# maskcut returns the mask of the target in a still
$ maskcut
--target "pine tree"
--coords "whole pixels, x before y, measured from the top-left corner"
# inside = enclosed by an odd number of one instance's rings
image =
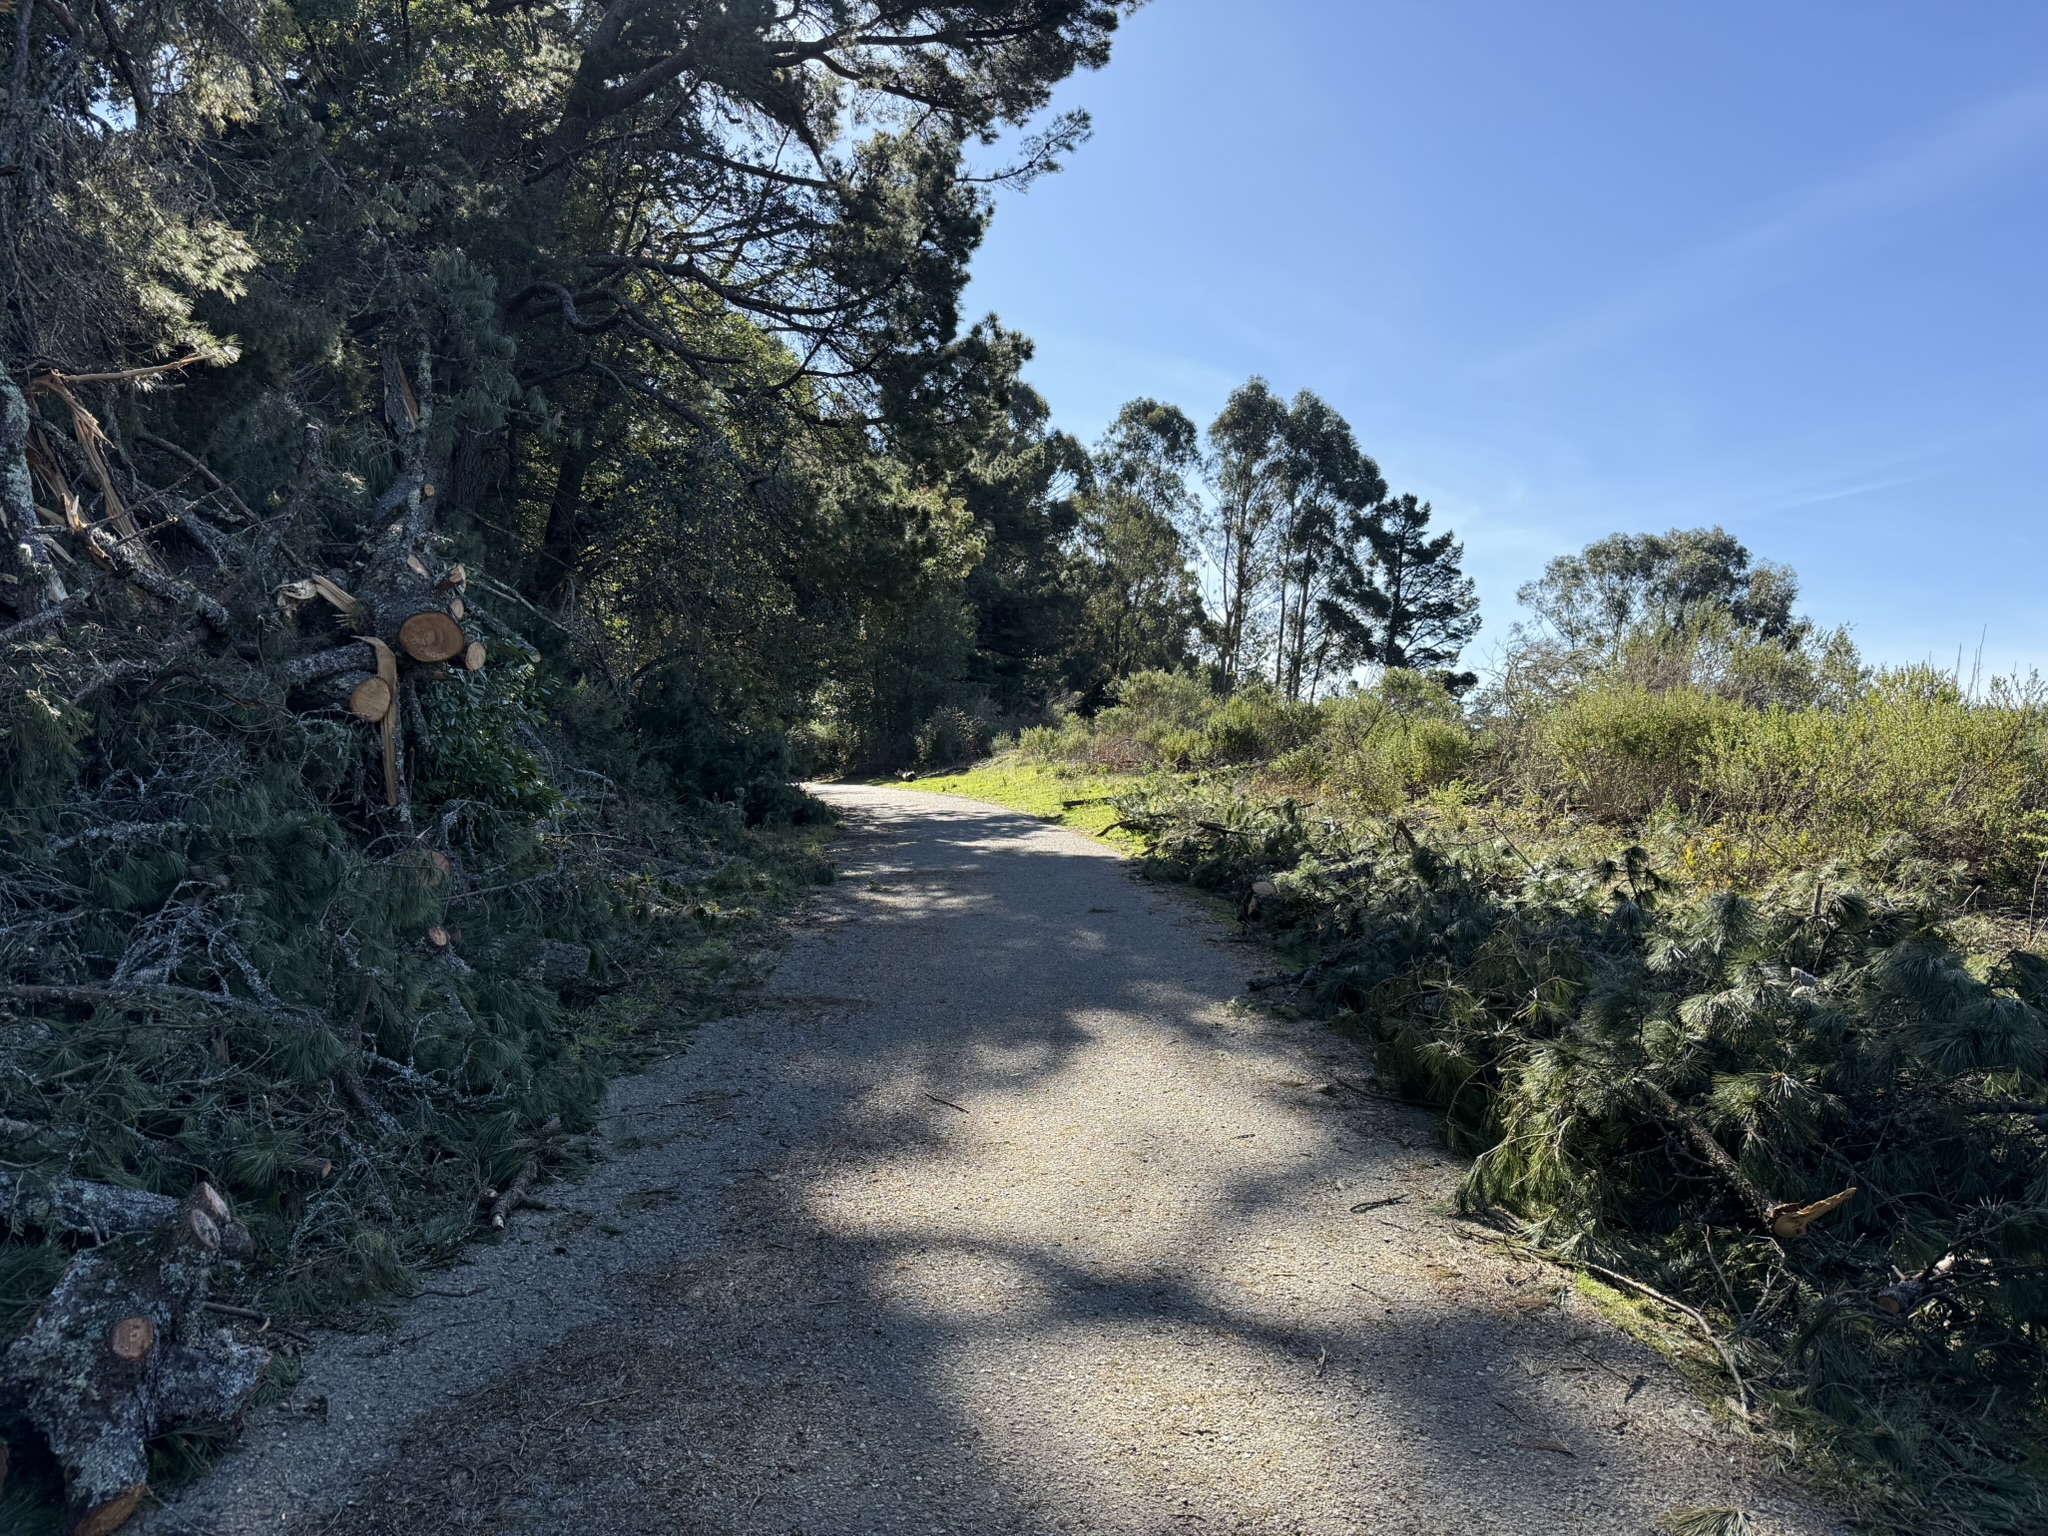
[[[1448,531],[1432,536],[1428,532],[1432,507],[1407,494],[1380,506],[1369,527],[1372,587],[1357,594],[1358,604],[1374,617],[1373,660],[1386,667],[1422,670],[1449,669],[1480,626],[1475,585],[1462,571],[1463,545]]]

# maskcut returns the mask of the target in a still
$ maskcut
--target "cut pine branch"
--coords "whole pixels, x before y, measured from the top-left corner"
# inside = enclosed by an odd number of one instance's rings
[[[1639,1079],[1639,1088],[1659,1117],[1681,1132],[1694,1150],[1725,1185],[1742,1199],[1759,1219],[1766,1230],[1783,1242],[1801,1238],[1815,1221],[1848,1203],[1858,1192],[1855,1186],[1809,1204],[1771,1200],[1745,1173],[1720,1142],[1663,1088],[1647,1079]]]

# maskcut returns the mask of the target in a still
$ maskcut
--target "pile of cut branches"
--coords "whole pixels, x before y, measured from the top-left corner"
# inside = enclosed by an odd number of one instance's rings
[[[1127,801],[1124,821],[1144,835],[1152,874],[1230,894],[1301,966],[1260,990],[1361,1032],[1389,1088],[1442,1110],[1451,1147],[1474,1156],[1463,1197],[1473,1211],[1508,1211],[1545,1251],[1635,1281],[1704,1321],[1723,1368],[1731,1413],[1789,1436],[1843,1473],[1877,1528],[2023,1533],[2048,1527],[2048,1498],[2036,1459],[2048,1412],[2048,963],[2031,950],[1966,956],[1950,937],[1953,900],[1861,886],[1835,870],[1757,898],[1677,891],[1632,847],[1589,869],[1542,861],[1504,842],[1455,844],[1396,821],[1321,822],[1294,805],[1178,786]]]
[[[386,363],[398,480],[374,499],[328,467],[310,429],[296,486],[273,506],[248,508],[192,454],[104,425],[137,379],[0,381],[0,486],[16,536],[0,654],[0,1337],[0,1412],[9,1436],[56,1449],[79,1520],[116,1521],[141,1497],[145,1442],[167,1429],[234,1418],[262,1376],[261,1359],[220,1334],[220,1286],[281,1316],[320,1315],[403,1284],[407,1267],[506,1217],[538,1176],[579,1159],[607,1065],[630,1041],[586,1049],[569,1015],[665,951],[705,954],[718,943],[718,897],[753,884],[736,815],[685,817],[578,764],[541,704],[536,652],[472,592],[484,581],[450,558],[432,517],[435,487],[416,390],[394,356]]]

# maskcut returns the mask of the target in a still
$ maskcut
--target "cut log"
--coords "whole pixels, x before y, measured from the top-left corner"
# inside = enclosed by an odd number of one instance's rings
[[[46,1179],[30,1173],[0,1172],[0,1222],[13,1231],[29,1230],[104,1238],[156,1231],[174,1218],[180,1203],[173,1197],[67,1177]]]
[[[394,808],[399,804],[398,751],[397,737],[398,711],[393,707],[387,709],[381,718],[380,728],[387,805]],[[395,655],[382,640],[366,637],[365,642],[375,655],[378,679],[385,683],[394,701],[397,695],[398,675]]]
[[[485,665],[487,653],[482,641],[472,641],[466,647],[463,658],[463,663],[466,670],[473,672],[481,670]]]
[[[446,613],[436,610],[424,610],[410,616],[401,625],[398,636],[400,645],[414,660],[423,663],[445,662],[462,655],[468,641],[458,623]]]
[[[494,1200],[490,1215],[490,1225],[497,1230],[503,1230],[511,1214],[527,1201],[531,1186],[538,1172],[538,1162],[534,1157],[528,1157],[509,1186]]]
[[[223,1256],[222,1231],[234,1224],[225,1201],[203,1183],[152,1234],[80,1253],[25,1332],[0,1357],[0,1384],[17,1407],[17,1420],[44,1436],[63,1471],[74,1534],[106,1536],[128,1520],[147,1492],[148,1439],[186,1425],[222,1426],[236,1424],[261,1380],[270,1356],[203,1324],[206,1292]]]
[[[460,621],[465,615],[466,609],[463,599],[459,596],[450,596],[449,601],[448,612],[451,618]]]
[[[369,677],[357,684],[350,693],[349,708],[358,718],[371,723],[381,723],[392,708],[394,697],[389,684],[379,677]]]

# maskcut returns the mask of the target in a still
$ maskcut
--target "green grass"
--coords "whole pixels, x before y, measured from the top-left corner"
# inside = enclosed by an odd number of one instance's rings
[[[956,796],[997,804],[1127,849],[1137,846],[1134,835],[1117,826],[1120,816],[1115,799],[1140,787],[1145,781],[1138,776],[1062,769],[1007,754],[987,760],[963,772],[906,781],[897,786],[915,791]]]

